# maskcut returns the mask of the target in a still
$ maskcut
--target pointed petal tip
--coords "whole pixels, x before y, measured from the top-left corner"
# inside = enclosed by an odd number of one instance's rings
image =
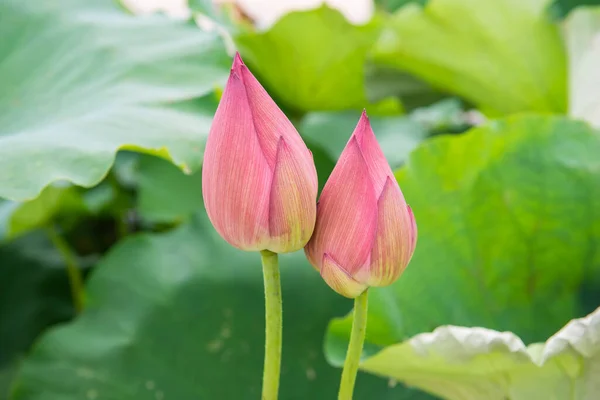
[[[394,181],[388,176],[387,176],[380,194],[378,199],[378,203],[382,201],[387,190],[389,190],[390,186],[393,185]]]
[[[241,78],[241,75],[240,77],[242,67],[245,66],[245,65],[241,57],[237,51],[234,57],[231,69],[231,75]]]
[[[244,63],[239,53],[240,52],[236,52],[235,56],[234,57],[233,66],[236,67],[234,66],[244,65]]]
[[[366,109],[363,109],[361,116],[357,125],[357,129],[359,126],[363,129],[361,130],[365,130],[367,128],[372,131],[370,123],[370,120],[367,114]]]
[[[361,147],[363,143],[363,138],[368,135],[373,136],[375,135],[371,127],[370,121],[365,109],[362,113],[353,133],[352,136],[358,138],[358,143]]]
[[[344,149],[343,153],[347,153],[354,162],[358,161],[365,169],[365,171],[368,171],[368,167],[366,159],[365,159],[361,145],[360,138],[357,137],[356,134],[353,134],[348,142],[345,149]]]
[[[295,152],[289,140],[280,135],[277,139],[277,146],[273,169],[270,194],[269,217],[269,230],[274,248],[268,249],[277,253],[285,253],[298,250],[306,246],[313,233],[316,219],[316,208],[317,186],[312,184],[309,174],[304,169],[307,163]]]
[[[370,120],[367,114],[366,109],[364,109],[359,120],[358,125],[357,123],[357,128],[360,127],[369,127],[370,129]]]
[[[361,143],[359,139],[354,133],[350,138],[340,157],[340,159],[347,157],[353,163],[358,162],[364,169],[364,171],[368,171],[368,166],[362,150]]]
[[[274,158],[272,161],[273,168],[280,160],[282,156],[282,152],[285,151],[289,151],[289,147],[283,136],[279,136],[276,140],[277,140],[275,150]]]
[[[279,151],[280,148],[287,148],[287,144],[283,136],[279,136],[277,143],[277,150]]]
[[[280,158],[282,156],[281,152],[284,151],[288,151],[288,152],[292,151],[289,144],[285,139],[283,135],[280,135],[277,141],[275,157],[275,163],[279,162]]]

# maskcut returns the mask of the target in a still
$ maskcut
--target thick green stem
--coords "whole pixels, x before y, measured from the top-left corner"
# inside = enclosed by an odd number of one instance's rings
[[[339,392],[338,396],[338,400],[350,400],[352,399],[355,382],[363,347],[366,331],[368,303],[368,291],[366,290],[362,294],[355,299],[352,328],[350,340],[343,369]]]
[[[82,311],[84,304],[84,286],[80,268],[79,268],[76,257],[69,245],[65,240],[57,231],[54,226],[50,225],[46,230],[51,241],[63,258],[66,265],[66,269],[70,285],[74,307],[77,313]]]
[[[276,400],[278,396],[282,347],[282,302],[279,267],[278,262],[278,254],[265,250],[261,252],[264,279],[266,324],[265,333],[265,352],[263,377],[262,400]]]

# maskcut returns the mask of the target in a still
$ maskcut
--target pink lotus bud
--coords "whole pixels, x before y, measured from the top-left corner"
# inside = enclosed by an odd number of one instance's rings
[[[319,270],[326,283],[340,294],[350,298],[356,297],[369,287],[390,285],[399,277],[409,263],[416,245],[417,231],[414,216],[406,202],[371,128],[368,118],[364,111],[356,128],[339,159],[321,194],[317,208],[317,220],[314,233],[304,251],[312,265]]]
[[[239,249],[253,251],[268,250],[278,253],[294,251],[303,248],[312,234],[316,216],[317,176],[312,156],[295,128],[244,64],[240,57],[236,54],[229,78],[215,115],[205,149],[202,176],[202,187],[205,206],[212,224],[225,240]]]

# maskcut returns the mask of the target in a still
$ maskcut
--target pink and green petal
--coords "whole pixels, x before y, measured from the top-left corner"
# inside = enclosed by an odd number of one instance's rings
[[[301,155],[294,153],[282,136],[279,141],[271,189],[269,215],[269,232],[271,237],[268,249],[274,252],[281,253],[295,251],[304,247],[312,235],[316,217],[316,205],[317,187],[312,182],[310,171],[306,171],[302,164]]]
[[[224,239],[234,246],[244,250],[263,250],[268,240],[268,212],[272,173],[253,128],[253,117],[247,99],[243,82],[238,72],[233,68],[214,118],[206,145],[202,175],[203,197],[210,220]]]
[[[370,286],[386,286],[392,284],[402,273],[408,264],[414,250],[414,218],[412,218],[400,189],[396,181],[388,177],[378,202],[378,218],[377,231],[371,255],[371,262],[368,274],[362,271],[355,278],[363,280]]]
[[[381,194],[386,181],[389,177],[393,177],[393,173],[384,155],[372,129],[368,118],[364,110],[353,134],[358,143],[366,162],[375,192],[378,198]]]
[[[356,281],[332,258],[326,253],[323,256],[322,264],[320,272],[322,277],[329,286],[335,291],[341,295],[349,298],[353,298],[357,297],[361,294],[369,287]]]
[[[270,166],[273,168],[277,153],[277,146],[279,138],[283,137],[286,141],[292,152],[302,155],[303,161],[303,168],[310,168],[314,170],[314,165],[309,151],[298,132],[291,122],[281,110],[246,66],[242,64],[238,64],[237,66],[244,81],[249,105],[251,109],[253,117],[253,122],[256,134]],[[315,169],[314,176],[315,185],[317,184],[316,173]]]
[[[366,164],[354,136],[348,143],[325,186],[321,195],[317,208],[317,220],[314,234],[306,248],[307,257],[313,265],[319,266],[325,252],[332,256],[351,275],[363,266],[368,263],[377,223],[377,201]]]

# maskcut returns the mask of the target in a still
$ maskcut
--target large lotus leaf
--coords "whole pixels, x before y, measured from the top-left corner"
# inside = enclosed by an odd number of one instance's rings
[[[556,117],[522,116],[492,122],[459,136],[440,136],[424,143],[412,153],[405,167],[397,173],[397,179],[416,216],[419,238],[413,260],[401,278],[391,287],[371,289],[366,354],[371,355],[383,348],[443,325],[478,327],[514,332],[525,343],[544,341],[568,321],[593,311],[600,303],[600,232],[600,135],[584,123]],[[332,321],[328,331],[326,347],[328,358],[334,365],[342,362],[348,339],[351,318]]]
[[[388,347],[362,363],[362,370],[399,380],[431,392],[449,400],[529,400],[533,399],[556,400],[597,400],[600,390],[600,307],[595,312],[584,318],[573,320],[546,342],[525,346],[517,336],[509,332],[500,332],[483,328],[471,328],[448,326],[437,328],[434,332],[420,334],[402,343]]]
[[[227,74],[229,61],[216,34],[204,33],[190,23],[169,20],[161,16],[136,18],[115,7],[98,7],[95,2],[68,0],[38,3],[9,0],[0,3],[1,24],[0,71],[0,197],[16,200],[32,199],[51,181],[66,180],[82,186],[91,186],[99,182],[111,166],[117,149],[124,148],[148,152],[168,158],[185,169],[194,170],[200,166],[203,146],[211,121],[212,109],[190,111],[165,105],[207,94],[223,82]]]
[[[586,7],[575,10],[566,20],[564,28],[569,58],[569,83],[570,94],[569,115],[586,120],[596,127],[600,127],[600,89],[600,7]]]
[[[440,89],[460,95],[479,106],[488,113],[497,115],[525,111],[563,112],[567,109],[566,76],[566,59],[557,26],[553,24],[546,12],[547,0],[431,0],[424,6],[410,4],[397,11],[392,17],[376,45],[374,57],[377,63],[412,73]]]
[[[216,235],[206,216],[202,214],[176,230],[165,234],[144,234],[126,239],[116,246],[97,267],[88,282],[86,309],[73,323],[52,330],[43,336],[24,362],[15,382],[12,400],[139,399],[255,399],[260,397],[261,376],[264,344],[264,319],[263,288],[259,254],[236,251]],[[322,339],[328,320],[346,310],[352,303],[334,293],[307,263],[303,253],[281,256],[281,267],[285,308],[281,399],[326,399],[335,397],[341,370],[328,366],[322,354]],[[388,381],[363,374],[359,377],[356,399],[425,399],[425,395],[389,385]]]
[[[284,16],[266,32],[244,32],[237,34],[234,38],[242,56],[247,63],[271,92],[287,106],[302,111],[316,110],[321,111],[352,109],[359,109],[366,106],[367,102],[364,85],[365,63],[368,52],[376,40],[380,29],[380,21],[377,17],[365,25],[357,26],[347,21],[341,13],[325,6],[313,10],[293,12]]]

